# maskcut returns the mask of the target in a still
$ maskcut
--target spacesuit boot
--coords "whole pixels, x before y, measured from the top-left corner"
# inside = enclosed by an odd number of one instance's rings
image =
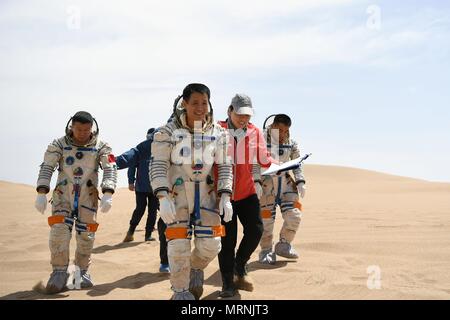
[[[262,251],[259,253],[259,263],[264,264],[270,264],[272,265],[276,263],[276,254],[271,250],[273,249],[268,249],[264,250],[260,250]]]
[[[296,251],[291,245],[290,243],[283,239],[279,239],[281,240],[275,245],[275,253],[280,256],[291,259],[298,259],[299,257],[298,253]]]
[[[193,294],[188,290],[184,290],[178,291],[179,290],[175,291],[171,298],[171,300],[195,300],[195,298]]]
[[[69,276],[67,272],[67,268],[54,268],[52,273],[51,274],[46,286],[46,292],[50,294],[55,294],[64,291],[66,288],[66,283]]]
[[[94,284],[92,280],[91,276],[88,272],[88,270],[82,270],[80,271],[81,279],[81,285],[80,283],[82,289],[90,288],[94,286]]]
[[[196,300],[199,300],[203,292],[204,274],[203,270],[197,269],[191,269],[190,274],[190,279],[189,290],[194,296]]]

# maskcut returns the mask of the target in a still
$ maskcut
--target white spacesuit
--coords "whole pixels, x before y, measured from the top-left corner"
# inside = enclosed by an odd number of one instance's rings
[[[114,156],[108,144],[98,139],[98,130],[92,134],[89,142],[82,146],[75,145],[71,135],[69,124],[66,130],[66,136],[55,140],[48,146],[44,156],[44,160],[41,165],[37,185],[37,191],[44,189],[47,194],[50,190],[50,183],[53,172],[57,167],[58,171],[57,183],[52,195],[52,215],[47,219],[51,228],[49,242],[53,272],[47,285],[47,293],[55,293],[61,291],[65,286],[68,275],[66,272],[69,264],[69,246],[73,227],[75,227],[77,244],[74,263],[81,269],[81,287],[89,287],[93,285],[87,270],[90,264],[90,258],[98,225],[95,220],[98,207],[98,171],[99,167],[103,169],[103,179],[101,185],[103,195],[101,206],[103,212],[108,211],[111,206],[111,195],[116,188],[117,172]],[[46,194],[39,194],[36,203],[36,208],[43,213],[46,207]]]
[[[259,262],[267,264],[273,264],[276,260],[276,255],[294,259],[298,258],[298,254],[291,245],[300,224],[302,213],[302,205],[299,199],[299,191],[303,198],[305,191],[305,180],[302,166],[292,171],[284,172],[277,176],[261,176],[261,170],[259,166],[253,165],[253,174],[255,182],[262,184],[262,194],[260,198],[261,210],[261,215],[263,219],[264,231],[260,242],[261,250],[259,257]],[[288,137],[282,144],[278,143],[277,139],[271,139],[271,125],[264,132],[267,143],[267,146],[274,159],[278,159],[280,164],[300,157],[300,151],[297,143]],[[280,234],[280,240],[275,246],[275,252],[272,251],[273,239],[273,232],[277,206],[281,208],[282,217],[284,221]]]
[[[225,235],[219,214],[224,213],[224,222],[231,220],[232,212],[230,197],[232,190],[233,178],[231,160],[227,155],[227,132],[213,121],[211,112],[203,126],[193,130],[188,127],[186,121],[186,113],[182,110],[178,109],[168,123],[156,131],[152,145],[152,159],[150,167],[151,177],[151,184],[155,194],[160,198],[160,215],[167,225],[166,236],[168,243],[168,254],[171,273],[171,283],[174,294],[171,298],[175,300],[199,299],[203,291],[203,271],[206,267],[217,255],[222,247],[220,237]],[[191,235],[195,236],[194,242],[195,247],[191,254]]]

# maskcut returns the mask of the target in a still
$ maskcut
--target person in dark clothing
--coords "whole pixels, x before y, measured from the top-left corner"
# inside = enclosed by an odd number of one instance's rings
[[[231,297],[235,295],[235,290],[240,289],[248,291],[253,291],[253,284],[247,273],[246,264],[250,257],[257,247],[263,233],[263,222],[260,213],[260,204],[256,193],[240,201],[232,201],[234,215],[232,220],[228,223],[224,223],[226,236],[222,238],[222,248],[219,254],[219,261],[223,284],[222,292],[220,294],[221,297]],[[244,231],[244,235],[238,248],[235,254],[235,249],[237,245],[238,217]]]
[[[151,156],[151,144],[153,140],[153,134],[156,129],[152,128],[147,131],[147,139],[136,146],[117,157],[116,161],[118,169],[123,169],[128,168],[128,182],[130,191],[135,191],[136,197],[136,207],[132,215],[129,228],[123,242],[130,242],[134,240],[134,234],[135,230],[143,216],[148,204],[148,213],[145,230],[145,241],[154,241],[152,234],[156,221],[157,210],[159,209],[159,202],[152,190],[149,179],[149,164]],[[158,230],[160,245],[160,257],[161,263],[160,268],[160,272],[169,272],[167,253],[167,245],[165,235],[166,224],[160,218],[158,222]]]
[[[221,240],[222,248],[218,256],[223,285],[220,297],[233,297],[236,293],[236,289],[240,289],[253,292],[253,283],[247,273],[246,264],[257,247],[263,233],[263,224],[258,196],[263,190],[257,190],[252,175],[254,162],[265,168],[276,162],[267,151],[266,143],[261,131],[255,126],[249,122],[253,112],[251,99],[243,94],[238,94],[233,98],[228,111],[228,119],[218,123],[223,127],[228,129],[231,137],[229,146],[231,155],[233,159],[233,169],[234,181],[232,198],[233,218],[229,223],[224,223],[226,229],[225,236]],[[236,252],[235,248],[237,243],[237,221],[238,217],[243,227],[243,237]]]

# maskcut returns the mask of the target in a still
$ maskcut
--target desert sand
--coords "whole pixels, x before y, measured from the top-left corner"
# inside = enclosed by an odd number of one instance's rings
[[[307,195],[303,202],[304,212],[300,229],[294,243],[300,254],[300,259],[296,261],[279,258],[275,266],[260,266],[257,261],[258,248],[249,262],[249,273],[256,283],[254,292],[240,291],[239,299],[450,299],[450,183],[435,183],[351,168],[315,165],[307,165],[305,171],[308,181]],[[33,186],[0,181],[0,299],[169,299],[171,294],[168,274],[159,274],[158,241],[144,243],[144,218],[136,233],[134,242],[122,244],[134,206],[134,194],[126,189],[119,189],[114,197],[113,209],[106,214],[98,213],[99,227],[90,271],[96,285],[88,290],[74,290],[51,296],[35,292],[31,288],[41,280],[46,281],[51,271],[49,261],[47,216],[50,212],[49,207],[44,217],[34,209],[35,190]],[[205,283],[203,299],[217,299],[221,284],[216,258],[205,271]],[[379,284],[368,280],[378,276],[371,272],[380,270]],[[278,213],[275,231],[279,231],[282,221]],[[75,240],[73,236],[71,256],[73,257]]]

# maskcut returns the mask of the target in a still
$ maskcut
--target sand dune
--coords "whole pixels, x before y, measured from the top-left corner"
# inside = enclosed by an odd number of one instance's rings
[[[279,258],[276,265],[265,268],[256,262],[258,249],[249,262],[250,274],[255,282],[255,292],[240,291],[239,299],[450,299],[450,184],[429,182],[363,170],[330,166],[308,165],[305,170],[308,180],[308,190],[304,205],[304,214],[301,226],[294,244],[302,256],[297,262]],[[37,293],[31,289],[40,280],[46,280],[51,270],[49,263],[47,212],[44,217],[33,208],[35,192],[34,187],[0,181],[0,299],[168,299],[171,294],[168,276],[159,273],[158,242],[144,243],[143,221],[138,229],[135,242],[121,245],[134,204],[134,194],[125,189],[119,189],[115,196],[113,209],[107,214],[99,213],[100,228],[97,234],[91,271],[96,286],[89,290],[75,290],[52,296]],[[221,285],[217,259],[205,271],[204,299],[216,299]],[[381,289],[369,289],[367,283],[369,278],[378,267],[381,272]],[[280,229],[281,217],[277,216],[276,231]]]

